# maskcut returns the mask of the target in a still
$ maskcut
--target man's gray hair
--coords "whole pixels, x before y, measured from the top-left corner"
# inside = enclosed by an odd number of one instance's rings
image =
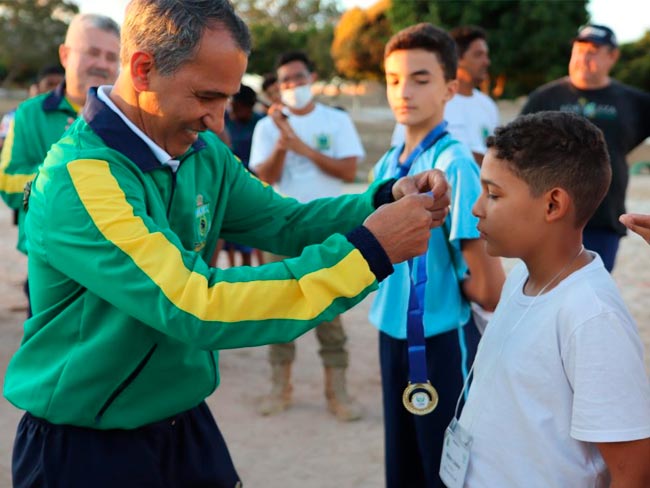
[[[93,27],[114,34],[119,38],[120,36],[120,26],[111,18],[103,15],[88,13],[81,14],[78,14],[74,17],[69,25],[67,30],[65,43],[67,46],[70,33],[77,29],[82,27],[80,26]]]
[[[229,32],[237,46],[248,55],[251,49],[251,41],[249,31],[243,20],[236,14],[229,0],[132,0],[127,7],[121,42],[121,61],[123,65],[128,63],[133,53],[139,51],[150,53],[153,57],[157,71],[162,75],[171,75],[183,64],[193,59],[205,29],[224,29]]]

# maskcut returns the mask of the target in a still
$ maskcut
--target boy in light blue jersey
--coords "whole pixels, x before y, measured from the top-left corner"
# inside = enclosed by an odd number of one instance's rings
[[[428,252],[412,261],[395,266],[395,273],[381,284],[370,313],[370,321],[380,330],[380,349],[385,427],[386,483],[388,488],[443,486],[438,474],[444,431],[452,418],[457,397],[475,353],[480,336],[471,318],[470,300],[489,310],[495,309],[505,277],[499,259],[487,255],[476,228],[477,220],[470,211],[480,193],[479,170],[468,150],[446,132],[443,117],[445,105],[458,89],[455,79],[457,64],[455,43],[447,33],[429,24],[422,23],[408,28],[394,35],[385,47],[385,64],[388,100],[398,122],[406,127],[405,144],[390,149],[374,167],[374,177],[379,178],[418,173],[433,168],[443,170],[452,187],[451,210],[444,226],[431,231]],[[410,364],[407,334],[407,322],[413,318],[424,331],[423,345],[426,349],[426,376],[439,395],[438,405],[432,413],[420,417],[409,413],[402,404],[402,392],[412,379],[414,364]]]

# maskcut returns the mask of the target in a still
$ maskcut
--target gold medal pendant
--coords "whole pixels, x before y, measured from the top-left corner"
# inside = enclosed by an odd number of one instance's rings
[[[412,414],[422,416],[431,413],[437,406],[439,398],[437,392],[428,380],[426,383],[409,383],[405,389],[402,398],[404,407]]]

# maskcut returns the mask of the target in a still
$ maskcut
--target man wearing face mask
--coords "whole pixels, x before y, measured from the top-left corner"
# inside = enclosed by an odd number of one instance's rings
[[[271,105],[267,116],[257,124],[253,136],[249,166],[263,181],[276,186],[279,192],[303,202],[341,195],[343,183],[354,181],[357,163],[365,154],[360,139],[352,121],[345,112],[314,102],[310,87],[316,78],[312,63],[304,52],[282,53],[276,64],[276,68],[282,103]],[[361,417],[361,408],[347,393],[345,374],[348,363],[348,354],[344,347],[346,337],[339,316],[332,321],[323,323],[315,329],[321,347],[320,352],[325,370],[325,392],[329,411],[342,421],[355,420]],[[270,345],[270,361],[272,369],[272,385],[270,394],[264,397],[258,410],[263,415],[272,415],[287,409],[291,404],[291,365],[295,357],[295,343]],[[281,260],[281,256],[266,256],[267,262]]]

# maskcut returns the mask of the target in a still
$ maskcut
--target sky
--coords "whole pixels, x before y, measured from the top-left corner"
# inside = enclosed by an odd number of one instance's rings
[[[598,24],[605,24],[614,30],[620,43],[629,42],[641,38],[646,30],[650,30],[650,16],[639,12],[639,5],[643,3],[639,0],[590,0],[589,7],[592,22]],[[124,15],[124,9],[129,0],[113,0],[109,1],[87,0],[73,0],[80,6],[81,12],[100,13],[114,18],[118,23],[122,23]],[[347,8],[354,6],[367,7],[378,0],[341,0],[343,5]]]

